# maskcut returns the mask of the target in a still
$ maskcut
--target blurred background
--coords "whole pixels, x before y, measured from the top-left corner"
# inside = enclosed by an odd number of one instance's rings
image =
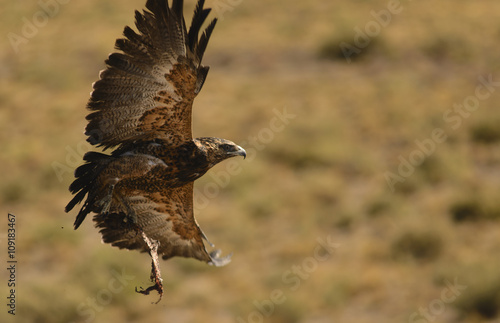
[[[116,249],[101,243],[99,234],[88,219],[76,232],[71,227],[77,212],[64,213],[64,207],[71,197],[67,189],[84,153],[90,149],[83,132],[90,89],[125,25],[133,25],[133,10],[144,8],[145,1],[0,0],[0,142],[0,195],[2,267],[6,267],[7,212],[17,215],[17,316],[11,317],[6,306],[8,270],[0,270],[3,300],[0,321],[33,322],[310,322],[500,322],[500,251],[500,110],[498,105],[500,85],[500,2],[495,0],[345,1],[284,1],[206,0],[219,20],[203,61],[212,68],[194,107],[194,135],[227,138],[247,148],[250,157],[235,164],[221,163],[196,183],[196,218],[211,241],[226,254],[234,252],[232,263],[219,269],[187,258],[161,262],[166,294],[156,306],[157,295],[143,296],[134,292],[135,286],[149,286],[150,261],[148,255]],[[190,21],[194,0],[185,3],[186,21]]]

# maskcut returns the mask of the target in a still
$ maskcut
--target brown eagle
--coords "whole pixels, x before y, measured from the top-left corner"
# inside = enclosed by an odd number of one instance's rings
[[[88,122],[85,133],[92,145],[114,150],[109,154],[91,151],[84,155],[85,164],[76,169],[74,182],[68,188],[75,195],[65,208],[67,213],[85,199],[73,225],[77,229],[89,213],[95,213],[93,219],[102,236],[103,241],[117,247],[148,252],[152,258],[151,280],[156,284],[140,292],[147,295],[151,290],[157,290],[161,298],[163,290],[158,260],[158,256],[167,259],[175,256],[190,257],[218,266],[228,264],[230,256],[220,257],[220,250],[208,253],[202,240],[207,238],[197,224],[193,214],[193,182],[219,162],[234,156],[246,156],[245,150],[229,140],[209,137],[192,138],[191,119],[193,100],[200,91],[206,78],[209,68],[200,64],[217,19],[213,19],[200,36],[200,30],[210,11],[203,8],[204,0],[198,2],[188,31],[183,16],[183,0],[174,0],[170,8],[167,0],[148,0],[144,12],[135,12],[137,32],[127,26],[124,31],[125,38],[117,39],[115,47],[122,52],[112,53],[106,61],[107,68],[100,73],[99,80],[93,84],[93,91],[86,107],[92,111],[87,117]]]

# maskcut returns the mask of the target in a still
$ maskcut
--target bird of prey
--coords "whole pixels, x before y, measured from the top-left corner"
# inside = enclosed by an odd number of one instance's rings
[[[209,68],[200,64],[217,19],[213,19],[200,36],[200,30],[211,9],[204,9],[204,0],[198,0],[189,30],[186,26],[183,15],[183,0],[174,0],[170,7],[167,0],[148,0],[144,12],[135,11],[135,23],[138,33],[126,25],[123,38],[117,40],[115,46],[120,52],[111,53],[106,61],[107,68],[100,72],[99,80],[95,82],[87,107],[91,112],[86,118],[88,122],[85,133],[92,145],[113,151],[109,154],[93,151],[86,153],[83,159],[86,163],[75,170],[75,179],[69,190],[75,195],[65,208],[67,213],[84,200],[74,224],[76,230],[89,213],[95,213],[93,219],[102,236],[103,241],[119,248],[148,252],[152,259],[151,279],[155,285],[137,292],[147,294],[153,290],[158,291],[161,300],[163,289],[158,258],[168,259],[175,256],[191,257],[219,267],[230,262],[230,256],[220,257],[220,249],[207,253],[203,238],[212,246],[196,222],[193,212],[193,182],[218,163],[228,158],[238,156],[246,157],[245,149],[228,140],[210,137],[193,138],[191,126],[193,100],[200,91],[206,78]]]

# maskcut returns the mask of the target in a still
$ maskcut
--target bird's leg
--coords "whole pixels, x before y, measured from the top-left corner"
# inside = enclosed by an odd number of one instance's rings
[[[106,214],[108,214],[112,200],[113,192],[115,186],[113,183],[111,186],[110,184],[108,191],[106,195],[100,202],[101,206],[102,204],[102,209],[101,213]]]
[[[118,202],[123,208],[125,211],[126,217],[124,217],[123,221],[127,223],[130,222],[134,227],[137,223],[137,215],[134,209],[129,204],[121,194],[117,194],[117,192],[112,192],[116,195],[114,196]],[[139,227],[138,230],[142,232],[142,231]],[[112,185],[112,190],[114,187],[114,185]]]
[[[128,203],[127,203],[122,199],[120,199],[121,204],[126,208],[127,212],[126,211],[127,216],[124,219],[125,223],[126,222],[130,221],[133,225],[136,225],[137,223],[137,215],[135,211],[132,207],[130,207]]]
[[[134,226],[137,222],[137,215],[135,211],[129,204],[122,195],[120,190],[117,186],[120,180],[117,178],[113,178],[108,181],[108,186],[107,191],[105,195],[99,202],[101,209],[101,213],[105,215],[109,213],[111,205],[114,199],[118,204],[122,206],[123,210],[125,211],[126,217],[124,218],[124,222],[131,222]]]
[[[149,295],[152,290],[156,290],[159,293],[160,297],[158,301],[155,304],[159,303],[161,301],[163,294],[163,287],[160,269],[159,263],[158,252],[159,242],[148,238],[145,233],[141,230],[142,237],[148,246],[150,250],[149,252],[151,256],[152,260],[151,281],[155,283],[154,285],[149,287],[144,290],[141,286],[141,291],[136,288],[136,292],[141,293],[145,295]]]

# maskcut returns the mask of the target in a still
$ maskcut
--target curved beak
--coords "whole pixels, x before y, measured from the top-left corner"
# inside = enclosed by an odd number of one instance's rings
[[[245,159],[247,155],[245,150],[241,147],[240,146],[236,146],[236,150],[229,153],[230,155],[239,156],[243,156],[244,160]]]

